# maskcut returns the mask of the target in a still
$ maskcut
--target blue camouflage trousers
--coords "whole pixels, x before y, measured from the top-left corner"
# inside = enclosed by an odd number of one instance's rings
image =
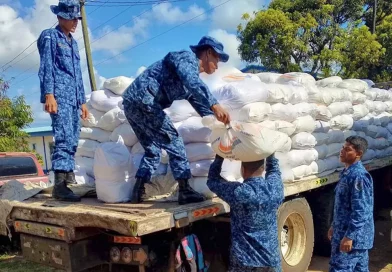
[[[169,156],[169,162],[173,175],[176,180],[183,179],[190,179],[191,175],[189,163],[187,158],[183,141],[169,118],[159,105],[141,105],[142,103],[133,102],[123,99],[124,111],[127,119],[144,149],[145,153],[138,170],[136,174],[136,178],[141,178],[150,181],[152,175],[156,170],[159,165],[161,157],[161,149],[166,150]]]
[[[369,259],[368,250],[360,250],[352,249],[352,251],[348,253],[340,252],[340,243],[334,242],[336,243],[332,243],[332,246],[329,272],[369,272]]]
[[[58,110],[56,114],[51,114],[53,134],[54,134],[54,148],[52,156],[52,171],[61,171],[70,172],[74,170],[75,166],[74,157],[77,149],[80,132],[80,118],[79,111],[78,107],[68,104],[62,103],[58,105]]]

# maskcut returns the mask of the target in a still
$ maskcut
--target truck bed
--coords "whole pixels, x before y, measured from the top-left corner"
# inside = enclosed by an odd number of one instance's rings
[[[76,228],[97,228],[111,230],[124,235],[133,236],[141,236],[156,232],[178,227],[182,227],[196,221],[228,213],[230,209],[227,203],[217,197],[201,203],[180,206],[175,202],[144,202],[140,204],[121,203],[115,204],[102,203],[95,198],[83,198],[81,202],[77,204],[58,201],[48,198],[32,198],[26,201],[13,203],[13,207],[10,217],[12,221],[19,220],[48,224],[66,228],[73,230]],[[339,177],[339,171],[329,175],[320,177],[316,176],[312,176],[290,183],[285,183],[285,196],[291,196],[337,182]],[[366,168],[370,171],[388,166],[392,164],[392,157],[386,157],[388,158],[378,159],[366,164]]]

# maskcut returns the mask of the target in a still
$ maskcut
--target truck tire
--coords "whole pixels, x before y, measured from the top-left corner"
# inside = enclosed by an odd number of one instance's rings
[[[308,199],[313,215],[313,220],[315,228],[315,253],[321,256],[330,257],[331,251],[331,244],[328,238],[328,231],[331,225],[333,220],[334,202],[334,188],[336,187],[331,185],[312,193],[312,194]]]
[[[279,241],[283,272],[306,272],[310,264],[313,252],[314,242],[314,232],[312,214],[311,210],[305,198],[299,198],[283,203],[278,210],[278,219]]]

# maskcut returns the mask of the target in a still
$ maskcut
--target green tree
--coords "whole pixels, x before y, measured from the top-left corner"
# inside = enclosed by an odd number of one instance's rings
[[[0,148],[0,152],[34,152],[41,164],[42,164],[42,157],[34,151],[30,150],[27,140],[29,136],[23,129],[33,122],[33,115],[31,107],[27,105],[23,96],[19,96],[13,99],[7,97],[6,92],[9,87],[8,83],[0,79]]]
[[[259,62],[268,69],[281,72],[302,71],[306,70],[313,74],[321,72],[326,76],[338,74],[344,77],[369,77],[374,70],[384,61],[386,51],[385,46],[386,42],[382,42],[379,35],[372,35],[364,20],[365,15],[369,10],[366,0],[273,0],[267,10],[255,12],[253,16],[243,15],[244,23],[238,27],[238,37],[240,41],[239,52],[243,60],[250,62]],[[381,23],[378,29],[384,33],[388,33],[389,25]],[[392,36],[384,35],[384,40]]]

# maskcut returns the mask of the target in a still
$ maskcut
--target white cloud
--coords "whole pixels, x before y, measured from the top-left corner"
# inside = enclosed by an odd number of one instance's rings
[[[228,65],[233,66],[237,68],[242,68],[243,64],[238,53],[238,48],[240,44],[240,43],[237,39],[235,34],[228,33],[226,30],[218,29],[216,29],[209,32],[209,35],[213,37],[219,41],[224,45],[224,51],[229,54],[230,57],[228,62],[222,65]]]
[[[144,66],[140,66],[142,67],[139,67],[136,73],[136,77],[140,75],[142,73],[148,68]]]
[[[195,19],[196,20],[201,21],[206,19],[206,15],[204,14],[205,10],[195,4],[191,6],[185,11],[181,10],[179,6],[173,6],[173,4],[165,2],[167,3],[162,3],[153,7],[153,17],[158,20],[165,23],[172,24],[183,22],[199,15],[203,14]]]
[[[251,14],[255,11],[259,10],[270,1],[268,0],[233,0],[220,6],[215,9],[212,14],[212,23],[214,28],[220,28],[226,30],[236,30],[237,26],[242,22],[241,18],[244,13],[247,13]],[[210,6],[216,6],[222,4],[228,0],[208,0]]]

